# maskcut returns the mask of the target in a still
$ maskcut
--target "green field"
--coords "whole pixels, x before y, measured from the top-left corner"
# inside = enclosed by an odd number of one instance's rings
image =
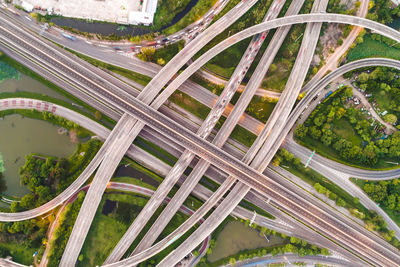
[[[348,61],[353,61],[364,58],[375,57],[382,57],[395,59],[400,61],[400,49],[393,47],[391,47],[383,42],[371,39],[370,35],[364,35],[364,42],[358,45],[349,51],[347,57]]]
[[[360,145],[362,144],[362,140],[360,136],[356,133],[352,125],[346,119],[342,118],[341,119],[333,121],[332,126],[333,124],[333,132],[339,136],[350,141],[355,145],[361,146]]]
[[[33,262],[34,258],[32,256],[36,250],[35,248],[29,247],[26,246],[18,242],[8,240],[8,241],[0,243],[0,247],[10,252],[10,255],[15,262],[27,265],[29,265],[33,264]]]

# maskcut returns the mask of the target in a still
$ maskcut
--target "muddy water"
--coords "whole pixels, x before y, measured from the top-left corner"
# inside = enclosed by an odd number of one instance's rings
[[[272,246],[282,244],[285,240],[277,236],[269,236],[270,240],[269,243],[266,238],[260,236],[258,231],[246,226],[242,223],[238,221],[232,221],[227,223],[223,230],[221,231],[216,240],[216,245],[212,251],[212,254],[208,256],[208,260],[211,262],[236,254],[240,251]]]
[[[31,153],[37,153],[59,157],[66,157],[74,152],[76,144],[72,143],[66,134],[60,135],[58,132],[59,127],[44,121],[28,118],[24,118],[20,115],[16,114],[4,117],[0,122],[0,152],[2,155],[5,170],[4,173],[7,189],[6,194],[13,196],[22,196],[29,191],[26,187],[20,185],[19,169],[25,163],[25,156]]]

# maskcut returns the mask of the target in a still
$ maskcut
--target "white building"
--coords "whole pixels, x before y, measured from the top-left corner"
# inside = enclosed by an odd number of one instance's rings
[[[31,4],[24,1],[23,1],[21,5],[24,10],[28,12],[32,12],[34,8],[35,7]]]
[[[143,0],[142,9],[141,11],[130,11],[129,14],[128,23],[131,24],[140,24],[149,25],[153,23],[154,15],[156,11],[157,7],[157,4],[158,0]]]

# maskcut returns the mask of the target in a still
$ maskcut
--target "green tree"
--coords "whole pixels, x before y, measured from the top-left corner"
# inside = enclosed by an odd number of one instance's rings
[[[95,118],[95,120],[99,121],[102,117],[102,115],[97,109],[94,114]]]
[[[296,137],[298,137],[300,139],[304,139],[307,135],[308,131],[308,127],[307,127],[303,124],[301,124],[296,128],[295,133]]]
[[[162,58],[158,58],[157,60],[157,64],[163,66],[165,65],[165,60]]]
[[[362,83],[366,83],[369,79],[369,74],[365,72],[362,72],[358,77],[359,81]]]
[[[387,114],[384,116],[384,120],[389,123],[392,124],[396,123],[397,121],[397,116],[393,114]]]

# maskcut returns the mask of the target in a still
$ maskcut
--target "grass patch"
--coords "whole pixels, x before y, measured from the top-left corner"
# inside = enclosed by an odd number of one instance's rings
[[[9,240],[6,242],[1,242],[0,244],[0,248],[4,249],[8,251],[9,251],[10,255],[11,256],[13,261],[16,262],[26,265],[31,265],[33,264],[33,260],[34,258],[32,256],[36,250],[35,248],[29,247],[22,244],[18,242],[14,242]]]
[[[240,202],[240,204],[239,205],[246,208],[246,209],[255,211],[258,214],[271,219],[275,219],[275,217],[257,206],[244,199]]]
[[[87,236],[81,252],[83,259],[79,262],[78,266],[92,266],[101,265],[126,231],[133,220],[138,214],[147,201],[147,198],[132,194],[110,193],[109,189],[105,195],[104,195]],[[112,212],[107,215],[102,213],[106,200],[116,201],[117,203]]]
[[[147,76],[134,72],[130,70],[106,63],[79,53],[75,51],[65,47],[63,48],[74,54],[80,58],[97,67],[111,71],[123,76],[145,86],[146,85],[150,82],[151,78]]]
[[[339,186],[334,183],[324,176],[314,170],[310,168],[304,168],[300,170],[294,166],[291,162],[286,162],[282,165],[286,165],[290,168],[284,168],[304,181],[312,186],[316,183],[318,183],[329,190],[331,192],[335,193],[338,197],[343,199],[349,206],[352,206],[360,210],[360,211],[367,212],[367,210],[364,206],[359,203],[355,204],[354,201],[354,197],[352,196]]]
[[[124,157],[121,162],[120,164],[129,164],[129,166],[141,172],[150,177],[159,183],[161,183],[163,179],[163,178],[156,174],[152,171],[142,166],[128,157]]]
[[[355,132],[353,126],[346,119],[342,118],[341,119],[333,121],[332,123],[333,127],[333,132],[343,138],[348,140],[354,144],[354,145],[361,146],[362,142],[362,140],[360,136]]]
[[[145,150],[157,158],[171,166],[175,164],[175,163],[178,159],[169,153],[165,150],[158,146],[140,137],[137,137],[133,143],[144,150]]]
[[[372,39],[370,34],[367,34],[363,37],[364,41],[357,45],[352,49],[348,52],[347,59],[349,61],[354,61],[360,59],[372,57],[382,57],[395,59],[400,61],[400,49],[396,48],[392,46],[392,47],[382,41],[374,40]]]

